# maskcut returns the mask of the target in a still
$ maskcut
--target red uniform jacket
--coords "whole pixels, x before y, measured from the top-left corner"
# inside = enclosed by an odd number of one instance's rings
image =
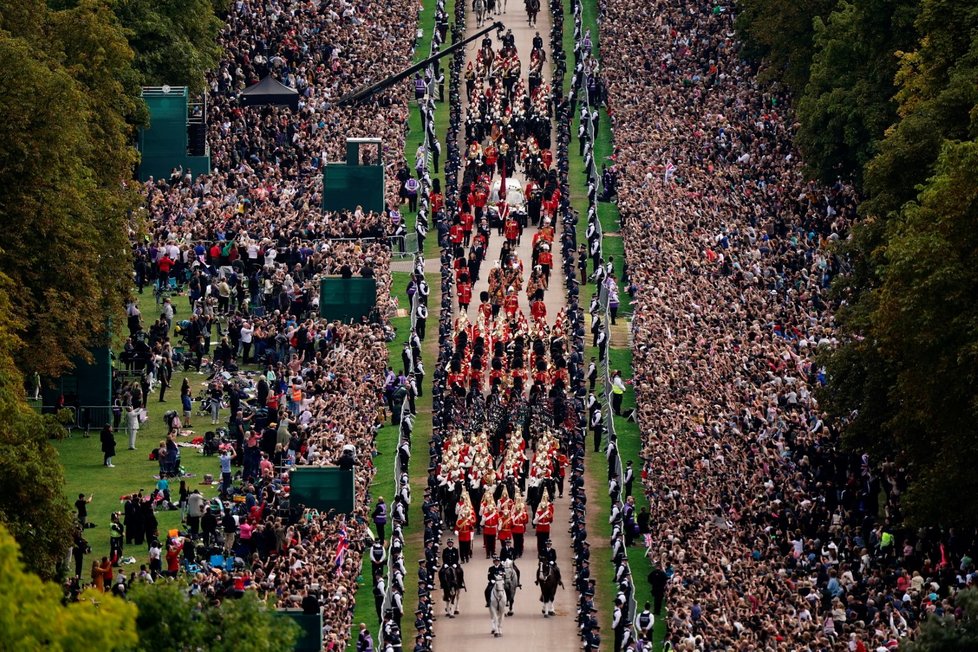
[[[458,300],[460,304],[469,304],[472,296],[472,288],[470,283],[466,282],[458,283],[457,292]]]
[[[516,240],[519,236],[519,224],[514,220],[508,220],[505,225],[505,236],[507,240]]]
[[[515,316],[518,309],[518,298],[515,294],[511,294],[504,299],[503,306],[504,310],[508,316]]]
[[[525,508],[522,510],[515,510],[512,519],[512,534],[524,534],[526,530],[526,526],[529,520],[529,516]]]
[[[494,512],[491,514],[483,516],[483,535],[496,535],[497,526],[499,521],[499,517],[498,512]]]
[[[547,312],[546,307],[543,301],[538,300],[531,303],[531,314],[534,319],[545,319]]]
[[[543,506],[538,508],[536,515],[536,529],[537,533],[549,534],[554,514],[554,508],[552,504],[548,504],[545,510]]]
[[[450,241],[456,245],[462,245],[464,237],[464,232],[462,226],[459,224],[453,224],[449,230]]]

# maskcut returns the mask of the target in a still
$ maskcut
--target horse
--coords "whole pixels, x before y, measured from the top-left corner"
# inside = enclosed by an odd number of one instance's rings
[[[475,13],[477,21],[477,26],[481,28],[483,24],[485,19],[486,7],[485,0],[473,0],[473,9]]]
[[[551,562],[541,561],[538,567],[536,582],[539,586],[541,590],[542,614],[547,617],[556,615],[553,607],[557,586],[560,585],[563,589],[563,585],[559,569],[556,564]]]
[[[503,575],[505,583],[505,587],[507,602],[507,616],[514,616],[513,606],[515,598],[515,592],[520,586],[518,570],[512,560],[507,559],[503,565],[505,569]]]
[[[504,619],[506,600],[505,579],[501,573],[495,580],[490,593],[490,604],[491,632],[495,638],[502,636],[501,626]]]
[[[439,571],[439,578],[445,604],[445,613],[447,617],[454,618],[459,613],[458,609],[459,595],[461,589],[464,588],[464,580],[460,568],[454,566],[444,565]]]

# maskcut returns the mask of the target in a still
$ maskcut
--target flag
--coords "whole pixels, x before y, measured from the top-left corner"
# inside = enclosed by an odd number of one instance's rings
[[[666,165],[664,175],[664,183],[669,183],[675,172],[676,166],[671,162]]]
[[[500,158],[501,176],[500,189],[499,196],[499,200],[502,202],[506,201],[508,195],[506,183],[506,167],[505,158]]]
[[[339,539],[337,545],[334,561],[334,565],[338,568],[342,566],[345,556],[345,554],[349,546],[345,525],[340,525],[338,532]]]

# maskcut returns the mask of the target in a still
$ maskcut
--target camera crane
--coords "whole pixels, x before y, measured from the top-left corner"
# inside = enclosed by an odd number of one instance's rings
[[[373,95],[385,89],[436,62],[447,55],[451,54],[473,41],[483,36],[493,30],[497,30],[497,38],[500,38],[505,27],[502,22],[497,21],[491,25],[482,29],[471,36],[459,42],[454,43],[450,47],[379,82],[348,94],[338,100],[337,104],[341,106],[359,103],[369,98]]]

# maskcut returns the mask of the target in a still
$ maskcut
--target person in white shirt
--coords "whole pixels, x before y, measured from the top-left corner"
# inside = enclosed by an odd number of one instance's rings
[[[242,355],[242,360],[243,364],[248,364],[250,361],[250,354],[253,341],[254,329],[250,322],[247,321],[243,323],[240,334],[240,344]]]

